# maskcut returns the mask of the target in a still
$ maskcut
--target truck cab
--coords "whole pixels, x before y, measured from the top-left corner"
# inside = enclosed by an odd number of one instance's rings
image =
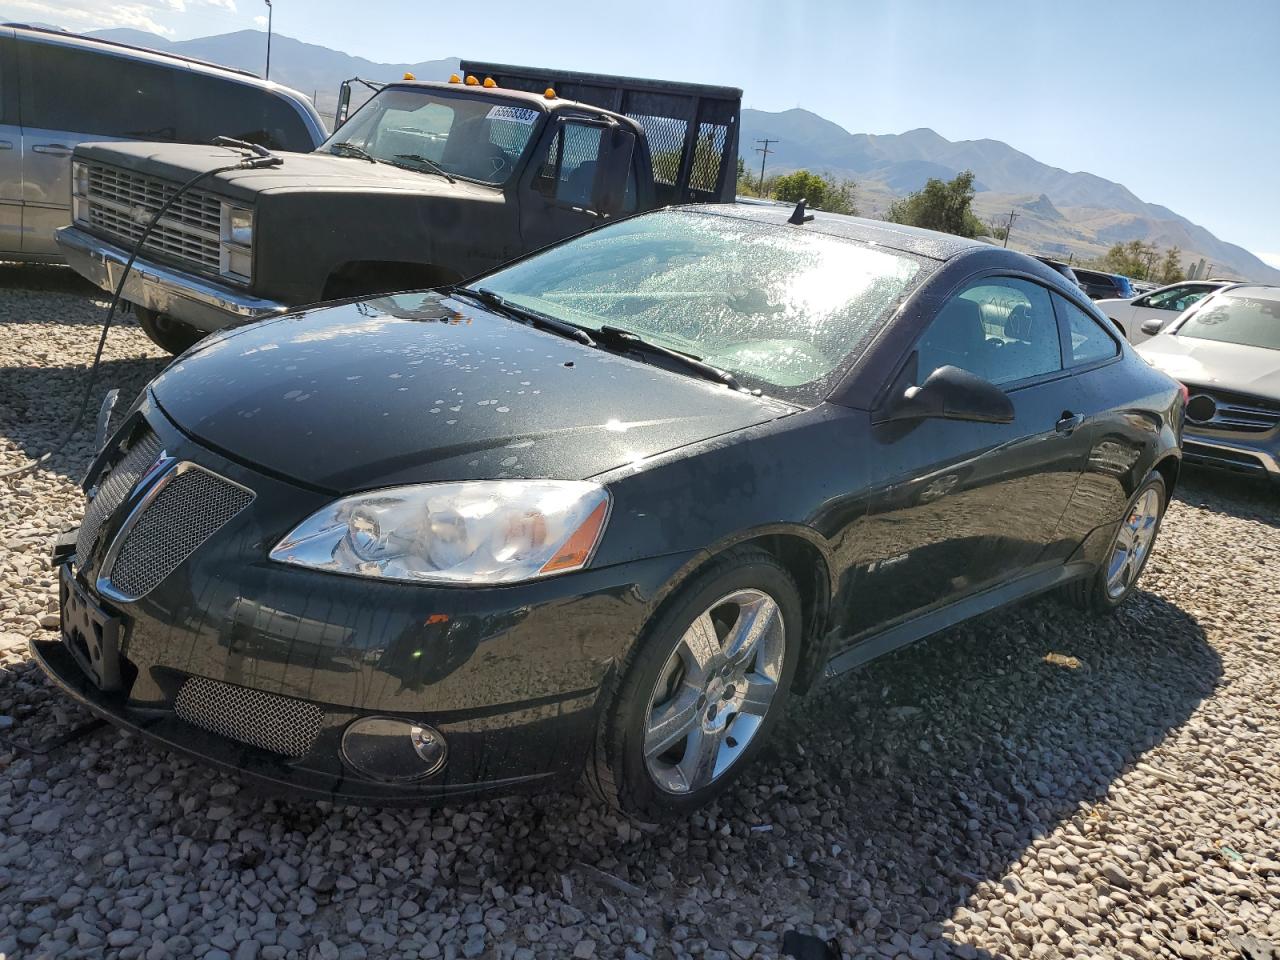
[[[720,201],[733,197],[740,90],[463,63],[463,71],[444,82],[403,81],[386,85],[311,154],[286,154],[275,168],[221,172],[206,180],[157,224],[125,285],[123,297],[136,305],[144,328],[162,347],[177,352],[210,330],[318,301],[454,283],[613,218],[673,202]],[[170,144],[97,144],[78,148],[73,164],[74,222],[59,232],[58,244],[76,270],[111,291],[141,229],[134,201],[125,220],[119,206],[140,196],[158,206],[168,192],[141,193],[130,184],[159,182],[167,192],[197,173],[226,164],[226,149]],[[565,88],[592,97],[591,102],[565,97]],[[189,203],[205,214],[203,220],[189,216]]]

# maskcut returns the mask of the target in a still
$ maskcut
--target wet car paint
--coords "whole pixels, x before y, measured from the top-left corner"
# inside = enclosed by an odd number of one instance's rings
[[[151,387],[158,405],[194,438],[250,464],[332,493],[407,483],[505,477],[579,479],[710,436],[730,432],[794,412],[789,405],[736,392],[540,331],[487,311],[466,300],[426,293],[404,294],[299,313],[244,327],[197,347],[159,377]]]
[[[532,329],[467,303],[431,295],[329,307],[233,331],[186,355],[156,382],[136,415],[159,433],[170,456],[191,459],[257,492],[257,500],[146,597],[117,608],[130,623],[124,652],[137,675],[123,698],[87,689],[59,658],[58,644],[37,644],[37,653],[69,691],[120,723],[149,718],[148,734],[275,782],[337,798],[426,801],[574,777],[595,729],[603,690],[662,602],[711,556],[748,540],[783,556],[803,590],[807,618],[801,690],[832,664],[850,666],[981,610],[1095,570],[1131,493],[1157,463],[1175,474],[1182,401],[1176,385],[1122,347],[1114,359],[1009,391],[1016,415],[1011,425],[932,420],[890,425],[878,420],[885,388],[942,302],[963,283],[994,271],[1027,276],[1081,302],[1051,271],[1014,253],[963,247],[937,265],[826,401],[806,409],[742,394]],[[597,478],[614,497],[609,523],[589,570],[508,587],[433,588],[298,570],[271,563],[265,555],[289,529],[341,490],[499,474]],[[316,702],[325,707],[325,730],[311,755],[296,763],[201,734],[186,742],[170,710],[176,684],[190,673]],[[449,738],[451,760],[437,778],[408,786],[383,787],[356,776],[337,758],[336,739],[350,718],[372,712],[424,718]],[[1053,427],[1066,408],[1083,413],[1082,426],[1064,436]],[[102,546],[79,575],[93,575]],[[464,401],[431,409],[459,390]]]

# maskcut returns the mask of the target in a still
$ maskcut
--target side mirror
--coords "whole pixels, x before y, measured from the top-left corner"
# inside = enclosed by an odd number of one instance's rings
[[[958,367],[947,365],[934,370],[921,386],[909,386],[898,398],[891,400],[884,421],[905,421],[934,418],[990,423],[1011,423],[1014,419],[1014,407],[1008,396],[995,384]]]
[[[1165,320],[1161,318],[1149,318],[1142,323],[1140,328],[1143,333],[1149,336],[1153,336],[1160,333],[1165,324]]]

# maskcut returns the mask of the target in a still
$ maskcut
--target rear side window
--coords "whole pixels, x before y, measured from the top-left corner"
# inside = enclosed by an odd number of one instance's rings
[[[953,365],[997,384],[1006,384],[1062,370],[1061,344],[1049,292],[1040,286],[1016,278],[992,277],[977,282],[950,299],[940,310],[918,343],[918,369],[921,382],[940,366]]]
[[[1114,357],[1118,354],[1119,348],[1113,337],[1100,321],[1067,300],[1055,294],[1055,303],[1064,323],[1070,352],[1068,366],[1078,366]]]
[[[560,202],[573,206],[590,207],[601,145],[601,127],[571,122],[561,122],[558,127],[534,183],[535,188]]]
[[[308,152],[317,146],[294,105],[271,92],[227,78],[187,70],[176,78],[180,103],[192,106],[179,139],[195,143],[208,143],[218,136],[227,136],[285,151]]]
[[[19,40],[19,58],[22,124],[26,127],[111,137],[170,141],[182,139],[174,84],[175,70],[151,63],[59,45]]]

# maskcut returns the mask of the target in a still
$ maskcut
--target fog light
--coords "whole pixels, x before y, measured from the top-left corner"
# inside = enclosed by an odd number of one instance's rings
[[[343,735],[341,747],[344,758],[352,767],[369,777],[384,781],[411,781],[426,777],[440,770],[446,761],[447,749],[443,736],[432,727],[406,720],[387,717],[366,717],[354,721]]]

